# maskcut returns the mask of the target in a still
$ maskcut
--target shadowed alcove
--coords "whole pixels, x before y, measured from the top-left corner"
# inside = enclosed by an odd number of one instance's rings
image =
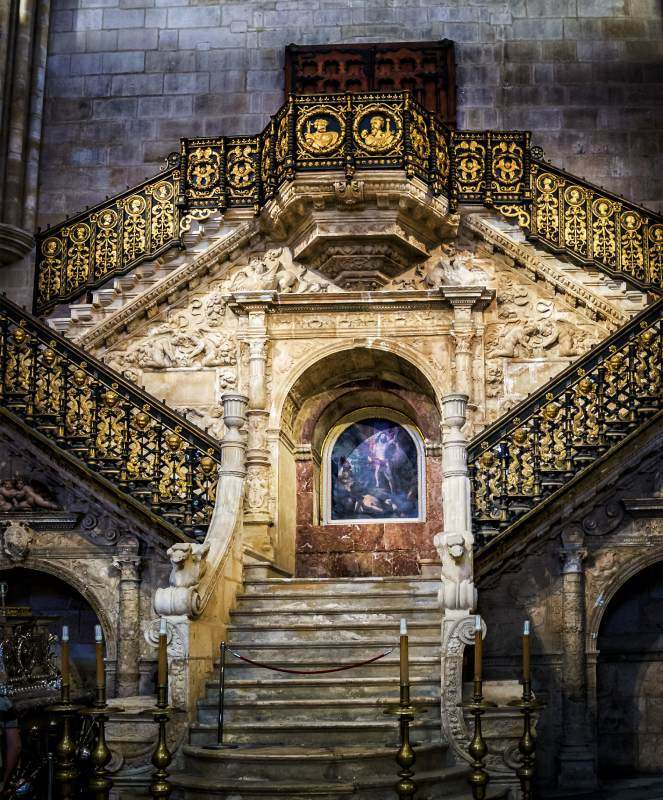
[[[378,576],[419,574],[421,560],[436,557],[431,540],[441,525],[440,417],[432,385],[417,367],[399,354],[366,347],[360,347],[327,355],[308,368],[292,386],[285,406],[291,413],[283,418],[284,440],[280,455],[280,532],[291,531],[295,545],[294,562],[297,576],[315,577]],[[346,473],[352,472],[354,510],[335,520],[329,493],[338,488],[340,464]],[[339,458],[335,445],[343,434],[361,437],[363,431],[372,432],[365,443],[358,441],[352,456]],[[417,505],[413,503],[404,511],[402,500],[409,486],[409,498],[416,495]],[[356,465],[363,457],[366,462],[362,473]]]

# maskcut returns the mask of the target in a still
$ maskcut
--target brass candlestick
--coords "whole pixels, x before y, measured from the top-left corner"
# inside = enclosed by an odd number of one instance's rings
[[[530,661],[530,623],[525,621],[523,633],[523,692],[521,700],[509,704],[519,708],[523,716],[523,733],[519,741],[518,748],[521,755],[521,764],[515,771],[521,785],[521,794],[522,800],[534,800],[533,788],[535,773],[535,757],[536,743],[532,728],[532,718],[535,712],[542,708],[542,704],[532,697]]]
[[[400,653],[400,700],[399,705],[387,709],[383,713],[398,716],[400,732],[400,744],[395,760],[400,768],[399,774],[399,780],[395,786],[396,793],[401,800],[412,800],[417,789],[413,779],[414,773],[412,769],[415,762],[416,757],[409,740],[409,726],[416,716],[426,711],[418,707],[412,705],[410,699],[409,662],[407,626],[405,620],[401,620]]]
[[[71,704],[70,691],[69,636],[68,626],[63,626],[61,648],[61,703],[48,707],[48,711],[61,719],[61,733],[55,748],[56,764],[54,776],[58,789],[59,797],[63,800],[71,800],[76,795],[76,785],[79,775],[75,760],[76,752],[76,743],[72,733],[73,721],[83,706]]]
[[[474,800],[485,800],[489,776],[484,763],[488,750],[482,731],[482,722],[481,718],[487,709],[495,705],[484,701],[482,685],[482,656],[483,646],[481,617],[475,616],[475,647],[473,697],[471,702],[461,704],[463,708],[470,711],[474,719],[474,733],[468,748],[468,752],[472,760],[471,769],[468,779]]]
[[[106,670],[103,655],[103,642],[100,626],[96,626],[95,636],[96,640],[96,682],[95,701],[91,709],[85,709],[82,713],[92,718],[97,731],[96,740],[91,755],[93,767],[93,772],[88,782],[88,788],[91,796],[96,800],[108,800],[113,783],[106,768],[111,758],[111,752],[106,742],[105,725],[109,718],[109,709],[106,698]],[[120,712],[124,709],[115,707],[114,712]]]
[[[150,786],[150,793],[153,798],[168,798],[172,792],[172,788],[168,780],[168,773],[167,769],[172,760],[172,755],[168,749],[166,724],[169,719],[168,692],[167,632],[166,620],[162,618],[161,623],[159,641],[158,664],[157,706],[153,717],[158,726],[158,740],[152,758],[152,763],[155,768]]]

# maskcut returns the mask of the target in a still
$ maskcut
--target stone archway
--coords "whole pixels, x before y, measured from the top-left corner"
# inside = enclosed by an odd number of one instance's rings
[[[362,345],[328,353],[306,366],[291,386],[284,404],[292,411],[287,421],[282,414],[280,422],[290,446],[282,443],[279,457],[279,532],[289,530],[294,545],[293,560],[296,575],[304,577],[331,577],[409,575],[419,574],[419,561],[437,557],[431,540],[442,525],[440,445],[440,416],[435,392],[427,376],[410,360],[392,350],[373,348]],[[373,506],[368,514],[347,524],[332,522],[323,512],[324,488],[329,482],[325,470],[332,468],[325,453],[325,440],[342,426],[369,418],[409,429],[421,443],[422,511],[415,521],[397,518],[398,512],[383,515]],[[374,490],[365,489],[363,496],[375,500]]]
[[[7,605],[29,606],[36,617],[52,617],[48,630],[60,639],[63,624],[69,626],[72,673],[72,690],[75,696],[94,692],[95,678],[94,626],[101,623],[107,644],[107,657],[113,657],[114,637],[109,641],[108,634],[108,621],[71,582],[67,581],[61,570],[46,570],[22,566],[0,568],[0,579],[8,584]]]
[[[658,561],[631,575],[611,596],[602,615],[597,642],[597,731],[599,773],[605,777],[643,773],[662,773],[663,731],[663,561]]]

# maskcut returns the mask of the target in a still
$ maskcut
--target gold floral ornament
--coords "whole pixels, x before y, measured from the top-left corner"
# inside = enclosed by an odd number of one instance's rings
[[[435,134],[436,151],[435,156],[436,167],[440,178],[444,179],[448,178],[450,164],[448,147],[447,142],[442,132],[437,130]]]
[[[355,143],[359,148],[372,155],[378,154],[383,155],[393,154],[400,146],[402,142],[402,119],[399,113],[384,105],[370,105],[363,108],[361,112],[356,117],[353,128]]]
[[[251,188],[255,184],[256,176],[256,168],[253,159],[256,150],[251,145],[243,146],[239,145],[228,151],[227,160],[227,181],[234,188],[241,191],[245,191]]]
[[[221,160],[218,152],[209,147],[198,147],[189,154],[187,172],[188,183],[193,188],[193,197],[204,197],[210,195],[220,182],[220,170]]]
[[[268,187],[271,175],[272,167],[271,147],[272,137],[268,134],[263,139],[260,163],[261,165],[261,180],[264,187]]]
[[[430,146],[428,138],[426,122],[422,114],[414,108],[410,108],[410,140],[413,152],[420,162],[425,163],[430,155]]]
[[[72,227],[69,233],[69,237],[70,245],[67,251],[67,278],[68,290],[75,289],[89,278],[90,272],[90,249],[89,244],[90,232],[90,226],[85,223],[78,223]]]
[[[465,193],[474,194],[481,192],[485,185],[484,177],[486,150],[485,146],[473,138],[472,140],[461,140],[457,142],[455,147],[456,165],[456,178],[460,195]]]
[[[117,225],[118,221],[118,215],[113,209],[103,209],[96,218],[97,231],[95,239],[95,276],[102,276],[118,267],[119,262]],[[93,215],[92,220],[96,221]]]
[[[51,236],[44,240],[41,247],[42,259],[39,271],[38,286],[39,297],[42,301],[47,300],[52,296],[57,296],[61,286],[61,280],[60,273],[62,265],[62,241],[58,238]]]
[[[286,158],[288,150],[288,115],[284,115],[280,120],[278,130],[275,151],[276,160],[278,164],[281,164]]]
[[[492,169],[494,180],[494,188],[501,192],[512,191],[522,184],[524,171],[523,164],[523,150],[517,143],[503,141],[492,148]]]
[[[297,123],[297,140],[299,149],[310,156],[326,156],[330,155],[340,148],[343,142],[345,131],[345,124],[343,119],[333,108],[325,106],[318,106],[303,113]]]

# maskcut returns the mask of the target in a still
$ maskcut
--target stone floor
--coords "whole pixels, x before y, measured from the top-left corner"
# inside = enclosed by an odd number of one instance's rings
[[[599,791],[589,794],[582,794],[582,800],[663,800],[663,775],[606,781]]]

